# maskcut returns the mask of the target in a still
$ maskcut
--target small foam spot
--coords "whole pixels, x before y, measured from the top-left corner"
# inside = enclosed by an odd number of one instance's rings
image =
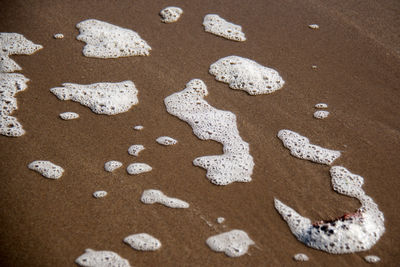
[[[170,137],[166,136],[161,136],[156,139],[156,142],[162,145],[167,146],[173,145],[177,144],[178,141]]]
[[[217,223],[220,224],[224,223],[225,222],[225,218],[221,217],[218,217],[217,219]]]
[[[315,70],[319,67],[316,65],[312,65],[311,68]]]
[[[338,151],[326,149],[316,145],[310,144],[309,139],[295,132],[288,130],[280,130],[277,136],[282,142],[285,147],[289,149],[292,155],[298,158],[312,161],[317,163],[329,165],[333,163],[336,159],[340,157],[341,153]]]
[[[79,114],[78,114],[74,112],[65,112],[60,114],[59,113],[60,118],[64,120],[71,120],[79,118]]]
[[[86,249],[84,254],[78,257],[75,261],[76,264],[83,267],[129,267],[131,266],[128,261],[120,256],[116,253],[111,251],[97,251],[90,249]]]
[[[161,21],[165,23],[172,23],[178,21],[182,14],[183,14],[183,10],[181,8],[177,7],[169,6],[171,7],[167,7],[160,11],[160,16],[162,17]]]
[[[134,164],[130,164],[127,168],[127,172],[131,175],[135,175],[147,172],[150,172],[152,169],[152,167],[145,163],[132,163]]]
[[[366,262],[371,263],[376,263],[380,261],[381,260],[380,257],[373,255],[367,255],[369,256],[365,256],[364,259]]]
[[[272,93],[282,88],[285,82],[284,81],[277,71],[271,68],[265,67],[252,60],[236,56],[229,56],[220,59],[211,65],[209,69],[209,73],[215,76],[216,80],[226,83],[228,83],[230,88],[238,90],[243,90],[252,95],[267,94]]]
[[[123,165],[121,162],[112,160],[113,161],[109,161],[104,164],[104,167],[105,171],[109,172],[113,172],[115,170],[119,168]]]
[[[40,161],[35,161],[31,162],[28,166],[28,168],[35,171],[39,173],[43,176],[50,179],[58,179],[63,175],[64,169],[61,167],[49,161],[38,160]]]
[[[298,253],[299,254],[295,254],[293,257],[294,260],[299,261],[306,262],[304,261],[309,261],[309,257],[307,255],[302,253]]]
[[[254,241],[250,239],[246,232],[239,230],[234,230],[227,232],[213,236],[208,238],[206,242],[209,247],[214,251],[219,252],[224,252],[227,256],[232,257],[238,257],[243,255],[247,252],[250,245],[255,245]]]
[[[204,17],[203,24],[205,31],[224,38],[236,41],[245,41],[246,39],[245,35],[242,31],[242,26],[238,25],[228,22],[227,21],[216,14],[209,14]]]
[[[146,233],[141,233],[139,234],[130,235],[124,239],[124,242],[132,247],[133,249],[141,251],[153,251],[157,250],[162,247],[161,246],[161,242],[159,240],[152,236]]]
[[[315,30],[320,28],[318,24],[311,24],[307,26],[311,29],[314,29]]]
[[[83,85],[70,83],[64,83],[62,87],[56,87],[49,90],[61,100],[72,100],[90,108],[94,112],[98,114],[114,115],[128,111],[131,107],[139,102],[137,97],[138,91],[132,81],[122,81],[124,82],[112,83],[105,82],[103,83],[96,83],[87,85]]]
[[[325,103],[317,103],[315,106],[315,108],[322,109],[328,108],[328,105]]]
[[[123,28],[109,23],[93,19],[88,19],[77,24],[76,26],[80,32],[76,39],[87,43],[83,49],[83,53],[86,57],[105,58],[113,58],[133,56],[148,56],[151,48],[139,35],[138,33],[132,30]]]
[[[151,204],[158,203],[171,208],[189,208],[189,203],[186,202],[182,200],[176,198],[172,198],[165,195],[164,194],[164,193],[159,190],[151,189],[144,191],[141,197],[141,201],[146,204]]]
[[[93,197],[99,199],[97,198],[102,198],[106,196],[107,196],[108,193],[105,191],[104,191],[100,190],[102,191],[97,191],[93,193]]]
[[[320,119],[324,119],[328,117],[330,113],[327,111],[323,110],[319,110],[315,112],[314,112],[313,116],[315,117],[313,118]]]
[[[63,39],[64,37],[65,36],[61,33],[56,33],[58,34],[54,34],[53,37],[55,39]]]
[[[132,155],[136,157],[140,155],[138,154],[146,148],[142,145],[133,145],[129,147],[128,152],[131,156]]]
[[[134,126],[134,130],[139,131],[143,130],[144,128],[144,126],[140,125],[136,125],[138,126]]]

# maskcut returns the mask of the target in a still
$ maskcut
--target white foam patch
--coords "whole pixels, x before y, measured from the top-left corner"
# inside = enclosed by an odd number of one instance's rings
[[[328,108],[328,105],[325,103],[317,103],[315,106],[315,108],[322,109]]]
[[[328,111],[320,110],[315,112],[314,113],[314,118],[319,119],[324,119],[328,117],[330,113]]]
[[[134,130],[140,131],[144,129],[144,126],[140,125],[136,125],[138,126],[134,126]]]
[[[156,142],[162,145],[168,146],[177,144],[178,142],[178,141],[170,137],[166,136],[161,136],[156,139]]]
[[[172,23],[178,21],[182,14],[183,14],[183,10],[181,8],[177,7],[169,6],[171,7],[167,7],[160,11],[161,19],[162,17],[161,21],[165,23]]]
[[[102,198],[106,196],[107,196],[108,193],[106,191],[100,190],[102,191],[97,191],[93,193],[93,197],[96,198]]]
[[[267,94],[272,93],[282,88],[285,82],[284,81],[277,71],[271,68],[265,67],[252,60],[236,56],[229,56],[220,59],[211,65],[209,69],[209,73],[215,76],[216,80],[226,83],[228,83],[230,88],[238,90],[243,90],[252,95]]]
[[[129,267],[131,266],[128,261],[120,256],[116,253],[111,251],[97,251],[90,249],[86,249],[84,254],[79,257],[75,260],[75,263],[83,267]]]
[[[282,142],[285,147],[289,149],[292,155],[300,159],[309,160],[317,163],[330,165],[338,158],[340,157],[341,153],[338,151],[326,149],[316,145],[310,144],[309,139],[295,132],[288,130],[280,130],[277,136]]]
[[[13,60],[8,57],[11,55],[15,55],[19,54],[26,55],[30,55],[43,48],[43,46],[36,44],[25,38],[22,34],[14,33],[6,33],[2,32],[0,35],[0,72],[12,72],[16,71],[21,70],[21,67]]]
[[[153,251],[157,250],[162,247],[161,246],[161,242],[156,238],[146,233],[141,233],[139,234],[130,235],[124,239],[124,242],[132,247],[133,249],[141,251]]]
[[[296,254],[293,256],[294,260],[299,261],[306,262],[304,261],[309,261],[309,257],[305,254],[301,253],[297,253],[299,254]]]
[[[49,161],[37,160],[39,161],[34,161],[29,164],[28,168],[35,171],[39,173],[43,176],[47,178],[54,179],[58,179],[63,175],[64,169],[61,167]]]
[[[307,26],[311,29],[314,29],[315,30],[320,28],[318,24],[311,24]]]
[[[87,43],[83,49],[83,53],[86,57],[105,58],[113,58],[133,56],[148,56],[151,48],[139,35],[138,33],[132,30],[123,28],[109,23],[93,19],[88,19],[77,24],[76,26],[80,32],[76,39]]]
[[[142,145],[133,145],[129,147],[128,152],[131,156],[132,155],[136,157],[140,155],[138,154],[146,148]]]
[[[254,164],[253,159],[249,152],[249,145],[240,137],[236,122],[236,116],[232,112],[219,110],[209,105],[203,98],[208,94],[207,88],[203,81],[195,79],[186,84],[186,88],[165,98],[164,102],[169,113],[188,123],[192,128],[195,135],[202,140],[213,140],[223,144],[223,155],[206,156],[197,158],[193,161],[194,165],[207,169],[207,178],[213,183],[219,185],[226,185],[235,182],[250,182]]]
[[[311,68],[315,70],[319,67],[316,65],[312,65]]]
[[[373,255],[367,255],[369,256],[365,256],[364,259],[366,262],[371,263],[376,263],[380,261],[381,260],[380,257]]]
[[[243,255],[247,252],[250,245],[255,245],[254,241],[250,239],[246,232],[239,230],[234,230],[227,232],[213,236],[208,238],[206,242],[209,247],[214,251],[219,252],[224,252],[227,256],[232,257],[238,257]]]
[[[152,169],[152,167],[145,163],[132,163],[134,164],[130,164],[127,168],[127,172],[131,175],[135,175],[147,172],[150,172]]]
[[[104,167],[105,171],[109,172],[113,172],[115,170],[119,168],[123,165],[121,162],[112,160],[113,161],[109,161],[105,163]]]
[[[345,195],[357,198],[361,202],[361,206],[354,214],[347,214],[335,220],[329,221],[322,221],[312,224],[310,219],[303,217],[294,210],[275,198],[275,207],[287,223],[291,231],[296,237],[300,241],[310,247],[320,250],[335,254],[351,253],[368,250],[378,241],[385,231],[383,214],[378,208],[377,204],[368,196],[364,192],[361,187],[363,183],[363,177],[353,174],[343,167],[337,166],[333,166],[330,171],[334,190]]]
[[[55,34],[52,36],[56,39],[63,39],[64,37],[65,36],[61,33],[56,33],[58,34]]]
[[[203,24],[205,31],[224,38],[236,41],[245,41],[246,39],[245,35],[242,31],[242,26],[238,25],[228,22],[227,21],[216,14],[209,14],[204,17]]]
[[[64,120],[71,120],[79,118],[79,114],[78,114],[74,112],[65,112],[60,114],[59,113],[60,118]]]
[[[138,96],[137,98],[138,91],[132,81],[122,81],[124,82],[112,83],[107,82],[101,83],[96,83],[87,85],[83,85],[71,83],[64,83],[62,87],[57,87],[49,90],[61,100],[72,100],[90,108],[94,112],[98,114],[114,115],[128,111],[132,106],[138,104]]]
[[[176,198],[172,198],[165,195],[164,194],[164,193],[159,190],[151,189],[144,191],[141,197],[141,201],[146,204],[153,204],[158,203],[171,208],[189,208],[189,203],[186,202],[182,200]]]
[[[224,223],[225,222],[225,218],[221,217],[218,217],[217,219],[217,223],[220,224]]]

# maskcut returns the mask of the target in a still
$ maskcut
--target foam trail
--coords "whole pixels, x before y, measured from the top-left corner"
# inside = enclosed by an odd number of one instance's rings
[[[272,93],[282,88],[285,82],[284,81],[277,71],[271,68],[265,67],[252,60],[236,56],[229,56],[220,59],[214,63],[210,65],[209,72],[210,74],[214,75],[216,80],[226,83],[228,83],[230,88],[238,90],[243,90],[252,95],[267,94]]]
[[[192,128],[194,133],[199,139],[206,140],[213,140],[223,144],[223,155],[207,156],[196,158],[193,162],[194,165],[207,169],[207,178],[213,183],[219,185],[226,185],[235,182],[250,182],[254,164],[253,159],[249,152],[249,145],[240,137],[236,122],[236,116],[232,112],[219,110],[209,105],[203,98],[208,94],[207,88],[203,81],[198,79],[194,79],[187,83],[186,88],[165,98],[164,102],[169,113],[188,123]]]
[[[35,171],[39,173],[43,176],[50,179],[58,179],[63,175],[64,169],[61,167],[49,161],[37,160],[39,161],[34,161],[29,164],[28,168]]]
[[[189,204],[186,202],[176,198],[172,198],[165,195],[159,190],[150,189],[144,191],[141,197],[141,201],[146,204],[151,204],[158,203],[171,208],[189,208]]]
[[[156,238],[146,233],[141,233],[139,234],[130,235],[124,239],[124,242],[132,247],[133,249],[141,251],[153,251],[157,250],[162,247],[161,246],[161,242]]]
[[[232,257],[238,257],[243,255],[247,252],[250,245],[255,245],[254,241],[250,239],[246,232],[239,230],[233,230],[228,232],[216,235],[208,238],[206,242],[209,247],[214,251],[219,252],[224,252],[227,256]]]
[[[242,26],[238,25],[228,22],[227,21],[216,14],[209,14],[204,17],[203,24],[204,28],[206,32],[209,32],[215,35],[223,37],[230,40],[239,41],[245,41],[246,39],[245,35],[242,31]]]
[[[383,214],[378,208],[377,204],[362,190],[363,178],[350,172],[345,167],[335,166],[330,169],[333,188],[338,193],[357,198],[361,202],[361,207],[353,214],[347,214],[338,219],[331,221],[323,221],[312,224],[310,219],[303,217],[294,210],[287,206],[277,199],[275,199],[275,207],[287,223],[291,231],[299,241],[310,247],[330,253],[337,254],[351,253],[368,250],[378,241],[385,231]]]
[[[129,267],[131,266],[128,261],[120,256],[116,253],[111,251],[97,251],[90,249],[86,249],[84,254],[79,257],[75,260],[75,263],[83,267]]]
[[[169,6],[171,7],[167,7],[160,11],[160,15],[162,18],[162,20],[161,21],[165,23],[172,23],[178,21],[182,14],[183,14],[183,10],[181,8],[177,7]]]

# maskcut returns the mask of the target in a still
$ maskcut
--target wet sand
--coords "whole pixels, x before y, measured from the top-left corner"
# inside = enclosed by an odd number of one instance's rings
[[[2,182],[0,193],[0,266],[74,266],[74,260],[88,248],[114,251],[135,266],[293,266],[299,264],[291,259],[295,253],[305,253],[310,257],[309,266],[366,266],[363,257],[372,254],[381,257],[381,266],[395,266],[400,254],[399,198],[400,92],[400,62],[398,29],[400,5],[398,1],[390,0],[379,6],[373,1],[340,1],[334,4],[323,1],[232,1],[126,1],[13,1],[1,4],[0,32],[16,32],[45,47],[32,56],[12,56],[23,69],[21,73],[31,80],[26,91],[17,94],[18,110],[12,114],[22,123],[27,134],[18,138],[0,137],[0,175]],[[329,167],[294,158],[275,135],[282,129],[290,129],[308,137],[313,144],[342,151],[342,156],[333,164],[343,166],[365,178],[364,191],[378,203],[385,216],[386,233],[370,251],[346,255],[332,255],[309,248],[298,242],[273,206],[273,197],[278,198],[312,220],[332,219],[359,208],[356,200],[338,194],[331,189]],[[241,138],[250,144],[250,152],[255,162],[252,182],[218,186],[212,184],[205,178],[206,170],[192,166],[192,160],[198,156],[222,154],[222,146],[216,142],[199,140],[186,123],[167,113],[163,101],[166,96],[185,88],[185,83],[194,78],[202,79],[208,85],[209,95],[206,99],[211,106],[236,113]],[[83,57],[82,52],[83,43],[76,40],[78,21],[94,18],[136,31],[152,48],[149,57],[133,57],[103,60]],[[114,116],[98,115],[78,103],[59,100],[48,90],[65,82],[85,84],[100,82],[117,82],[132,79],[139,91],[139,104],[126,113]],[[286,82],[282,89],[270,95],[251,96],[244,92],[230,89],[227,84],[217,82],[208,72],[209,65],[221,58],[230,55],[242,56],[277,70]],[[257,245],[249,248],[249,254],[238,258],[230,258],[221,253],[212,252],[204,243],[209,236],[234,229],[245,230]],[[248,41],[234,42],[205,32],[202,25],[203,17],[212,12],[242,27]],[[144,205],[139,200],[144,189],[159,189],[167,195],[190,202],[190,209],[170,209],[160,205]],[[127,235],[146,232],[161,240],[163,247],[157,252],[137,252],[122,242]],[[48,180],[27,168],[28,163],[38,159],[49,160],[65,169],[64,175],[58,180]],[[165,24],[160,22],[159,11],[170,4],[181,7],[184,13],[177,23]],[[132,162],[144,162],[153,167],[153,171],[137,176],[129,176],[124,169]],[[313,119],[314,105],[321,102],[328,103],[330,115],[326,120]],[[108,160],[120,160],[125,166],[112,173],[104,172],[103,165]],[[155,139],[165,134],[180,141],[176,146],[167,147],[157,144]],[[126,153],[131,144],[142,144],[147,148],[136,158]],[[81,115],[78,120],[64,121],[57,115],[71,110]],[[92,192],[105,189],[109,194],[103,199],[92,198]],[[310,30],[307,25],[315,23],[320,26],[320,30]],[[64,33],[65,39],[53,39],[54,33]],[[133,130],[134,125],[144,125],[142,132]],[[215,220],[221,216],[227,220],[220,225]]]

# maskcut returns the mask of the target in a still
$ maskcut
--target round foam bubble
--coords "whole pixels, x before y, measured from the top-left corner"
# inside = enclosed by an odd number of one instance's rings
[[[123,165],[121,162],[117,161],[112,160],[114,161],[109,161],[105,163],[104,168],[105,170],[109,172],[113,172],[115,170],[119,168]]]
[[[74,112],[65,112],[60,114],[59,113],[60,118],[64,120],[71,120],[79,118],[79,114],[78,114]]]
[[[227,256],[232,257],[238,257],[243,255],[247,252],[250,245],[255,245],[254,241],[250,239],[246,232],[239,230],[234,230],[227,232],[213,236],[208,238],[206,242],[209,247],[214,251],[219,252],[224,252]]]
[[[249,152],[249,145],[240,137],[236,122],[236,116],[232,112],[219,110],[209,105],[203,98],[208,94],[207,88],[203,81],[195,79],[186,84],[186,88],[165,98],[164,102],[169,113],[188,123],[192,128],[195,135],[202,140],[213,140],[223,144],[223,155],[207,156],[197,158],[193,161],[193,165],[201,167],[207,170],[207,178],[213,183],[219,185],[226,185],[235,182],[250,182],[254,164],[253,159]]]
[[[135,175],[147,172],[150,172],[152,169],[152,167],[145,163],[132,163],[134,164],[130,164],[127,168],[127,172],[132,175]]]
[[[284,81],[277,71],[271,68],[265,67],[252,60],[236,56],[229,56],[220,59],[211,65],[209,69],[209,73],[215,76],[216,80],[229,84],[229,87],[233,89],[246,91],[249,95],[269,94],[281,89],[285,82]]]
[[[165,146],[168,146],[177,144],[178,141],[170,137],[166,136],[161,136],[157,138],[156,141],[158,143]]]
[[[83,267],[129,267],[131,266],[127,260],[121,257],[116,253],[111,251],[97,251],[90,249],[86,249],[84,254],[79,257],[75,260],[75,263]]]
[[[107,196],[108,193],[106,191],[100,190],[102,191],[97,191],[93,193],[93,197],[99,199],[97,198],[102,198],[106,196]]]
[[[186,202],[182,200],[176,198],[172,198],[165,195],[160,190],[150,189],[146,190],[142,193],[141,200],[144,204],[153,204],[158,203],[171,208],[189,208],[189,203]]]
[[[225,222],[225,218],[221,217],[218,217],[217,219],[217,223],[220,224],[224,223]]]
[[[315,108],[321,109],[328,108],[328,105],[325,103],[319,103],[315,105]]]
[[[54,39],[63,39],[64,37],[65,36],[61,33],[58,33],[53,35]]]
[[[140,131],[144,129],[144,126],[140,125],[136,125],[138,126],[134,126],[134,130]]]
[[[246,39],[245,35],[242,31],[242,26],[238,25],[228,22],[227,21],[216,14],[209,14],[204,17],[203,24],[205,31],[224,38],[236,41],[245,41]]]
[[[132,30],[123,28],[109,23],[93,19],[88,19],[77,24],[76,27],[80,30],[80,35],[77,36],[77,40],[85,42],[86,44],[83,50],[83,54],[88,57],[103,58],[113,58],[133,56],[148,56],[151,48],[139,35],[138,33]]]
[[[138,154],[146,148],[142,145],[133,145],[129,147],[128,152],[129,154],[137,157],[138,156],[140,155]]]
[[[161,21],[165,23],[172,23],[178,21],[182,14],[183,14],[183,10],[181,8],[177,7],[169,6],[171,7],[167,7],[160,11],[160,16],[162,17]]]
[[[320,119],[324,119],[328,117],[330,113],[328,111],[324,111],[320,110],[315,112],[314,112],[313,116],[315,117],[313,118]]]
[[[114,115],[128,111],[131,107],[139,102],[137,97],[138,91],[132,81],[122,81],[124,82],[112,83],[96,83],[87,85],[83,85],[70,83],[64,83],[62,87],[56,87],[49,90],[61,100],[72,100],[90,108],[94,112],[98,114]]]
[[[277,136],[282,142],[284,146],[290,150],[291,154],[296,157],[301,159],[308,160],[318,163],[330,165],[338,158],[340,157],[341,153],[338,151],[326,149],[319,146],[310,144],[309,139],[295,132],[288,130],[280,130]]]
[[[367,255],[369,256],[365,256],[364,259],[366,262],[371,263],[376,263],[380,261],[381,260],[378,256],[372,255]]]
[[[129,245],[136,250],[143,251],[153,251],[157,250],[161,248],[161,243],[159,240],[152,236],[146,233],[141,233],[139,234],[130,235],[124,239],[124,242]]]
[[[296,254],[293,256],[294,260],[299,261],[306,262],[304,261],[309,261],[309,257],[305,254],[301,253],[297,253],[299,254]]]
[[[34,161],[29,164],[28,167],[30,169],[36,171],[46,178],[54,179],[58,179],[63,175],[64,169],[61,167],[49,161],[39,160],[38,161]]]

